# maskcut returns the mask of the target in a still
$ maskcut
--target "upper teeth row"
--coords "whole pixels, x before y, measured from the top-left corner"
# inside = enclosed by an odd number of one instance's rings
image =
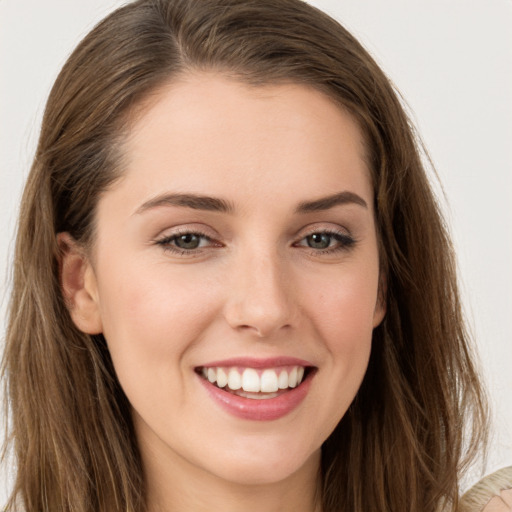
[[[300,384],[304,375],[304,367],[300,366],[294,366],[285,368],[267,369],[259,372],[255,369],[249,368],[244,369],[215,367],[202,368],[202,374],[207,380],[221,388],[228,386],[231,390],[237,390],[242,389],[247,392],[275,392],[281,389],[293,388]]]

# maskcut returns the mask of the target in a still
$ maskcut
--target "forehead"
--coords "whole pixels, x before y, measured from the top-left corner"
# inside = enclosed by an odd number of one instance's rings
[[[345,184],[361,189],[371,194],[370,178],[365,156],[365,144],[359,127],[352,115],[332,101],[328,96],[309,86],[290,84],[253,86],[213,73],[184,75],[160,89],[148,99],[133,122],[125,144],[125,181],[130,181],[140,196],[159,192],[162,187],[176,191],[206,193],[221,196],[232,193],[241,197],[242,190],[246,191],[246,201],[274,192],[277,200],[280,193],[293,190],[299,194],[320,195],[343,188]]]

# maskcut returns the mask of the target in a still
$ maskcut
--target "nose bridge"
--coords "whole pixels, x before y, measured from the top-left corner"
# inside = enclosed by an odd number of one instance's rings
[[[290,293],[289,271],[278,251],[272,248],[264,248],[260,247],[256,250],[243,252],[238,255],[231,277],[228,302],[226,306],[226,317],[232,328],[249,330],[261,337],[265,337],[282,328],[289,326],[292,321],[292,307]]]

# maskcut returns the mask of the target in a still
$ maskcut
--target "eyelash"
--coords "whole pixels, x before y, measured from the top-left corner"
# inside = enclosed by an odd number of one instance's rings
[[[325,229],[321,229],[317,230],[314,230],[304,235],[299,242],[294,244],[295,247],[304,247],[310,250],[312,254],[317,255],[332,254],[344,251],[349,251],[354,247],[357,241],[350,235],[341,231]],[[311,247],[299,245],[299,243],[314,235],[326,235],[338,242],[334,247],[328,247],[324,249],[316,249]]]
[[[175,245],[171,245],[179,238],[187,235],[194,236],[207,241],[210,244],[220,247],[221,243],[216,243],[213,239],[204,233],[199,231],[189,230],[181,230],[177,232],[156,241],[155,243],[160,246],[165,250],[181,256],[191,256],[199,254],[203,248],[187,249],[180,248]]]
[[[295,247],[303,247],[307,249],[314,255],[333,254],[339,252],[351,250],[357,242],[352,236],[340,231],[324,229],[325,230],[315,230],[306,234],[297,242],[292,245]],[[166,251],[171,252],[180,256],[189,257],[200,254],[204,248],[183,249],[173,245],[179,237],[188,235],[198,237],[217,247],[223,246],[204,233],[199,231],[183,230],[155,241],[156,244],[160,246]],[[338,242],[335,247],[328,247],[324,249],[316,249],[299,243],[314,235],[326,235],[330,237]]]

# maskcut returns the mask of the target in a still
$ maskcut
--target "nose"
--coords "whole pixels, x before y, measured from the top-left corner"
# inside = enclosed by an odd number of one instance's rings
[[[230,285],[228,292],[229,296],[225,304],[224,314],[229,326],[238,331],[245,331],[261,338],[268,337],[284,329],[291,327],[294,322],[295,310],[292,298],[292,283],[285,265],[277,255],[257,255],[253,254],[247,256],[237,263],[230,274],[229,281]]]

